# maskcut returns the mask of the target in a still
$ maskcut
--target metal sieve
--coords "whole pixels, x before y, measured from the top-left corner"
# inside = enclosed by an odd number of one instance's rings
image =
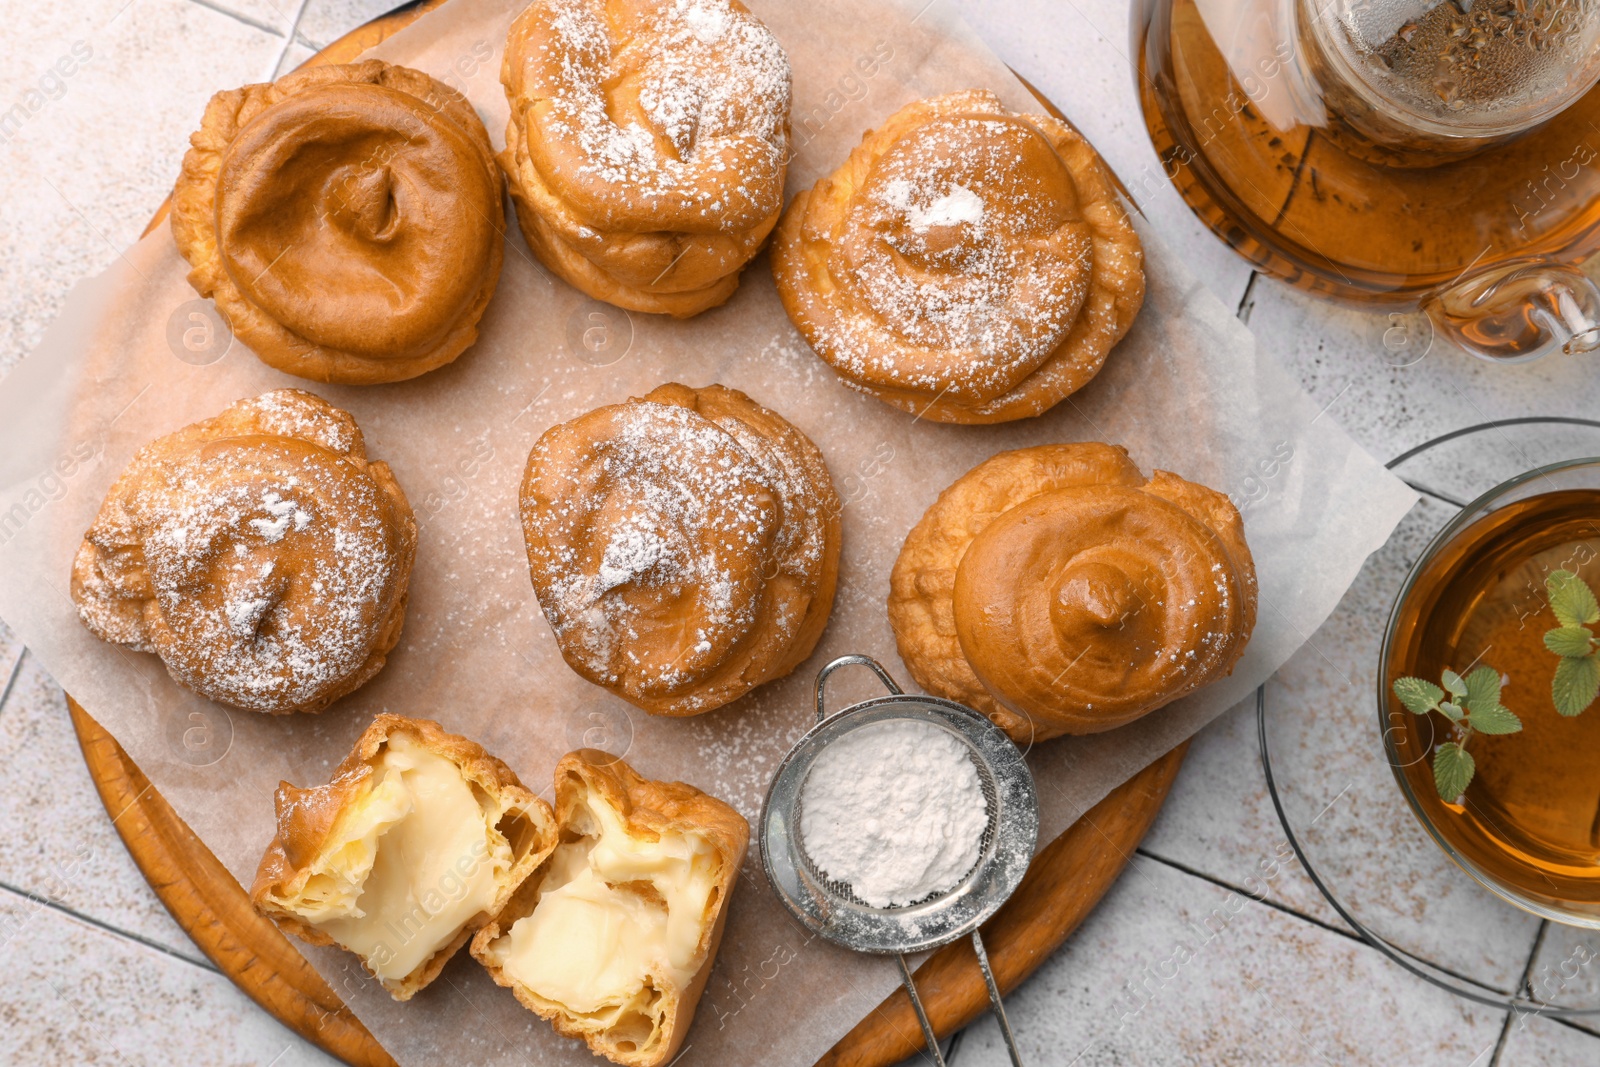
[[[759,842],[765,874],[782,902],[811,932],[853,951],[897,956],[904,985],[936,1065],[944,1067],[943,1058],[905,957],[970,936],[1013,1065],[1022,1065],[978,928],[1016,889],[1031,862],[1038,829],[1038,805],[1033,778],[1021,753],[1004,732],[975,710],[945,699],[904,693],[880,664],[865,655],[847,655],[829,662],[819,673],[815,685],[817,721],[785,755],[767,792],[760,819]],[[814,762],[827,745],[864,726],[897,719],[935,725],[964,743],[979,775],[988,814],[977,863],[954,887],[905,906],[878,908],[859,900],[847,885],[826,878],[807,856],[799,829],[803,788]],[[890,692],[849,706],[830,716],[826,709],[826,684],[833,672],[851,664],[871,669]]]

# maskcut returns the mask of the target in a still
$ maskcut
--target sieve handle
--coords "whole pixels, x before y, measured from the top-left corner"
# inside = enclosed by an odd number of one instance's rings
[[[926,1012],[916,988],[913,975],[904,954],[897,954],[904,987],[909,997],[922,1030],[927,1051],[932,1055],[936,1067],[946,1067],[946,1063],[930,1020]]]
[[[900,695],[904,692],[895,682],[883,666],[871,657],[860,654],[851,654],[836,658],[820,670],[815,685],[815,697],[817,712],[817,722],[822,722],[827,716],[825,701],[826,683],[831,674],[839,668],[852,665],[861,665],[870,668],[882,682],[892,695]]]
[[[1002,998],[979,931],[974,930],[970,938],[986,984],[992,1009],[1001,1030],[1011,1063],[1015,1067],[1024,1067],[1011,1026],[1005,1012]],[[904,954],[897,954],[904,986],[923,1032],[926,1048],[931,1054],[937,1067],[945,1067],[945,1062],[933,1027],[916,988],[913,975]]]
[[[979,930],[973,930],[971,937],[976,957],[985,980],[993,1013],[999,1025],[1013,1067],[1023,1067],[1022,1061],[1011,1026],[1005,1012],[1002,996],[992,970],[988,956]]]

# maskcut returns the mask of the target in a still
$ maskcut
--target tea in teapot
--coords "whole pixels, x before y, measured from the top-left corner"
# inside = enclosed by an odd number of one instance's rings
[[[1600,10],[1600,0],[1141,0],[1135,18],[1143,115],[1167,176],[1206,223],[1261,270],[1318,294],[1387,310],[1423,306],[1442,331],[1473,353],[1505,361],[1600,348],[1600,292],[1574,265],[1600,249]]]

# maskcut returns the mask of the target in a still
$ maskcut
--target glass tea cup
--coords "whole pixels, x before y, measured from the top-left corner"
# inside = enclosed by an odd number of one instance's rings
[[[1542,467],[1513,478],[1470,503],[1442,529],[1414,564],[1399,591],[1382,642],[1378,678],[1378,712],[1386,758],[1414,814],[1448,858],[1491,891],[1527,911],[1567,924],[1600,930],[1600,703],[1573,717],[1558,713],[1550,690],[1558,658],[1543,645],[1544,633],[1558,624],[1549,606],[1545,580],[1555,570],[1568,570],[1600,590],[1600,459],[1579,459]],[[1502,676],[1501,703],[1521,719],[1522,730],[1506,735],[1470,735],[1465,744],[1476,765],[1472,780],[1459,797],[1444,799],[1435,783],[1432,763],[1439,747],[1464,735],[1439,712],[1416,716],[1392,693],[1395,679],[1410,675],[1438,685],[1446,667],[1462,675],[1487,665]]]

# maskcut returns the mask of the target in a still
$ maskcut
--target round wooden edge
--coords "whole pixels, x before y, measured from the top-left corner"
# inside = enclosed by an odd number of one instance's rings
[[[97,791],[130,855],[175,921],[217,967],[260,1006],[299,1035],[354,1067],[395,1067],[390,1056],[275,925],[254,912],[242,887],[177,815],[110,734],[69,696],[70,715]],[[1165,801],[1187,750],[1186,741],[1113,791],[1038,854],[1016,892],[982,930],[999,988],[1008,992],[1027,978],[1083,921],[1120,874]],[[939,1037],[951,1034],[988,1009],[987,992],[969,941],[963,940],[937,951],[916,970],[917,987]],[[889,1067],[924,1048],[924,1039],[904,990],[895,990],[818,1061],[818,1067]],[[348,62],[446,1],[424,0],[363,25],[321,51],[304,65]],[[1019,79],[1053,117],[1069,120],[1020,74]],[[170,204],[163,203],[145,233],[166,220]]]
[[[69,713],[93,781],[112,823],[144,877],[177,923],[219,970],[272,1016],[304,1038],[354,1067],[396,1067],[395,1062],[277,927],[254,911],[243,888],[178,816],[111,735],[69,696]]]

